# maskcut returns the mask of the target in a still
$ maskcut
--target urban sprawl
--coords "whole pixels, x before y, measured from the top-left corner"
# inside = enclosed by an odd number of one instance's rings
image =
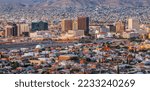
[[[149,16],[145,16],[140,13],[136,13],[135,16],[129,14],[127,17],[110,17],[108,18],[107,14],[105,17],[101,17],[100,12],[97,12],[102,8],[97,8],[93,14],[86,13],[77,15],[73,17],[70,12],[70,15],[65,14],[54,16],[50,18],[43,15],[41,19],[35,16],[31,17],[34,19],[29,19],[24,17],[18,18],[8,15],[14,15],[12,14],[4,14],[5,16],[0,15],[0,74],[149,74],[150,72],[150,25],[148,20]],[[138,8],[143,10],[144,13],[147,10],[149,10],[149,7],[143,9],[144,7]],[[117,9],[113,11],[117,13],[112,15],[118,16]],[[108,13],[112,9],[104,11]],[[94,15],[99,14],[99,17]],[[141,14],[142,18],[138,16]],[[72,17],[65,17],[66,15]],[[129,11],[133,10],[129,8]],[[123,12],[122,15],[126,15]]]

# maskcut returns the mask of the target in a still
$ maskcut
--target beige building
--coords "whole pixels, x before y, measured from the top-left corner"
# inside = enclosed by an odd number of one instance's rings
[[[68,35],[75,37],[82,37],[86,35],[83,33],[85,33],[84,30],[78,30],[74,31],[70,30],[68,31]]]
[[[18,29],[16,24],[14,23],[10,23],[9,25],[9,23],[4,27],[5,33],[5,37],[17,37],[18,35]]]
[[[77,30],[76,33],[77,38],[78,37],[82,37],[86,35],[85,34],[84,30]]]
[[[4,31],[0,26],[0,37],[4,37],[5,33],[4,35]]]
[[[11,37],[12,36],[13,26],[9,25],[8,25],[6,26],[5,27],[5,37]]]
[[[136,19],[129,18],[128,21],[128,29],[134,29],[139,30],[140,28],[139,21],[140,20]]]
[[[147,27],[145,28],[146,32],[150,33],[150,27]]]
[[[17,24],[18,28],[18,36],[20,36],[27,32],[29,33],[30,31],[29,24]]]
[[[125,30],[125,23],[121,21],[117,21],[119,22],[116,22],[116,33],[123,33]]]
[[[149,32],[148,37],[150,40],[150,34]]]
[[[45,60],[29,60],[30,63],[36,65],[40,65],[46,62]]]
[[[78,30],[78,24],[76,20],[74,20],[72,26],[74,27],[71,29],[75,31]]]

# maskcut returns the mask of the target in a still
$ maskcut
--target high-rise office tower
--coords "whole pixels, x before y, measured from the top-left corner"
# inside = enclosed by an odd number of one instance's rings
[[[116,26],[114,25],[108,25],[109,27],[110,32],[116,32]]]
[[[18,29],[16,24],[15,23],[11,26],[13,26],[12,35],[13,36],[18,36]]]
[[[17,24],[18,28],[18,36],[23,35],[29,34],[30,31],[29,24]]]
[[[37,31],[48,30],[48,23],[46,22],[41,21],[39,22],[32,22],[31,27],[31,31],[33,32]]]
[[[128,20],[128,29],[134,29],[139,30],[140,26],[139,24],[139,20],[138,19],[134,19],[130,18]]]
[[[11,25],[7,25],[6,27],[5,25],[5,37],[11,37],[12,35],[12,31],[13,27]]]
[[[116,22],[116,33],[123,33],[125,30],[125,23],[121,21],[117,21],[119,22]]]
[[[18,29],[16,24],[12,23],[13,24],[9,24],[5,26],[5,37],[7,37],[18,36]]]
[[[85,35],[88,35],[89,33],[89,17],[78,17],[77,21],[78,25],[78,30],[84,30],[85,31]]]
[[[71,20],[66,19],[62,20],[62,31],[64,32],[68,32],[68,30],[72,30],[72,20]]]

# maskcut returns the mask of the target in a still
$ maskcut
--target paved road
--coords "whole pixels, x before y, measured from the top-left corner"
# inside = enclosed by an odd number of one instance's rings
[[[41,44],[47,47],[54,46],[67,46],[75,44],[73,43],[61,43],[49,41],[45,41],[41,42],[34,42],[30,43],[32,42],[28,43],[17,43],[19,44],[15,43],[11,44],[6,44],[0,45],[0,50],[5,48],[8,49],[8,48],[12,49],[25,48],[30,48],[34,47],[39,44]]]
[[[23,43],[19,43],[5,44],[0,44],[0,50],[5,48],[8,49],[8,48],[11,49],[25,48],[30,48],[34,47],[39,44],[41,44],[45,46],[45,47],[56,46],[67,46],[75,44],[74,42],[67,43],[65,42],[66,43],[60,42],[62,43],[58,42],[48,41],[43,41],[41,42],[33,42]],[[98,43],[112,41],[112,39],[105,39],[101,40],[97,40],[96,43]]]

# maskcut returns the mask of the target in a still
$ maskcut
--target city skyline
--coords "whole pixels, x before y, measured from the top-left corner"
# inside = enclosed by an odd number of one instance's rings
[[[13,0],[14,1],[7,0],[1,4],[1,0],[0,1],[0,74],[150,74],[150,13],[149,0],[82,0],[26,0],[28,1],[20,0],[21,1]]]

